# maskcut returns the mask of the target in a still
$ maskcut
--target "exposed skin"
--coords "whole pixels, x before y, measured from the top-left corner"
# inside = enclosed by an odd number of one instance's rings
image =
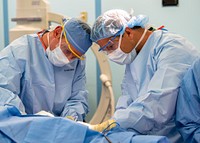
[[[125,31],[122,37],[121,46],[120,45],[121,50],[125,53],[130,53],[136,45],[138,42],[144,31],[144,28],[142,28],[132,29],[127,27],[125,30]],[[145,43],[152,32],[148,30],[145,35],[143,39],[139,45],[137,46],[136,51],[138,53],[139,53]],[[101,47],[102,47],[107,44],[107,42],[113,37],[109,37],[109,38],[102,39],[98,41],[97,40],[97,44]],[[115,43],[119,41],[120,36],[116,37],[113,41]],[[107,48],[103,49],[109,53],[109,50]]]
[[[50,45],[50,50],[54,50],[59,43],[60,38],[62,30],[62,27],[61,26],[57,26],[54,30],[49,32],[49,39],[50,43],[51,47]],[[45,50],[46,50],[48,46],[48,42],[47,38],[48,34],[47,33],[43,35],[42,38],[43,41],[45,46]],[[69,43],[71,48],[77,55],[82,56],[82,54],[74,48],[72,44],[71,45],[69,41]],[[78,58],[72,53],[66,57],[70,60],[71,60],[75,58]],[[62,36],[62,42],[65,42],[66,43],[64,36]]]

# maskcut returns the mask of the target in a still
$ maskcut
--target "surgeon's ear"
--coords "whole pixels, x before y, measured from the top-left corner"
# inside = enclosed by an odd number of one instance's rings
[[[128,27],[126,27],[125,30],[124,36],[126,36],[128,38],[133,39],[133,29],[132,29]]]
[[[57,26],[54,30],[53,33],[53,37],[57,38],[58,40],[60,38],[62,30],[62,27],[61,26]]]
[[[132,50],[134,46],[133,45],[133,37],[132,39],[133,35],[132,37],[133,33],[132,35],[132,29],[127,27],[125,30],[125,32],[124,32],[122,40],[121,45],[120,47],[122,51],[126,53],[130,53]]]

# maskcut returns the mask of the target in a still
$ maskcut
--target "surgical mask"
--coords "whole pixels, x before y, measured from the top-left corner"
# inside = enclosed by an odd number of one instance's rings
[[[48,46],[46,50],[47,55],[50,62],[54,65],[58,67],[61,67],[71,62],[69,60],[62,51],[60,47],[62,38],[62,32],[61,34],[59,42],[59,44],[55,49],[51,51],[50,49],[49,38],[49,34],[48,32],[47,38],[48,42]]]
[[[136,58],[137,54],[136,49],[139,44],[140,44],[144,37],[147,31],[147,29],[145,29],[141,37],[134,48],[133,49],[130,53],[125,53],[121,50],[120,45],[121,47],[122,33],[120,36],[118,48],[109,54],[108,53],[108,58],[112,61],[121,65],[128,64],[132,63],[135,58]]]

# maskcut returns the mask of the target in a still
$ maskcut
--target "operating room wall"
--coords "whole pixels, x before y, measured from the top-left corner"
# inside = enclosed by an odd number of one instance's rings
[[[184,36],[188,39],[195,45],[200,48],[199,31],[200,33],[200,20],[199,16],[200,12],[200,0],[179,0],[179,5],[175,6],[163,7],[162,4],[162,0],[127,0],[123,1],[119,0],[102,0],[101,11],[103,12],[110,9],[116,8],[120,8],[129,11],[132,7],[134,10],[136,15],[139,14],[143,14],[148,15],[150,20],[149,23],[156,27],[163,25],[171,32],[179,33]],[[95,0],[61,0],[57,1],[53,0],[49,0],[50,6],[52,12],[59,13],[72,17],[80,17],[80,12],[84,11],[88,11],[88,22],[91,26],[95,19]],[[91,108],[88,117],[89,120],[95,111],[97,106],[96,91],[96,60],[91,50],[87,54],[87,65],[86,69],[87,75],[87,87],[90,93],[89,102]],[[116,101],[121,94],[120,86],[123,77],[124,71],[124,66],[121,66],[114,63],[110,63],[112,70],[113,87]],[[15,17],[16,5],[16,0],[8,0],[9,20],[9,28],[12,28],[16,25],[13,21],[12,23],[10,19]],[[3,26],[3,22],[4,21],[0,20],[0,49],[4,48]],[[0,16],[3,20],[2,5],[2,0],[0,2]]]
[[[4,35],[3,31],[4,33],[3,26],[3,5],[1,0],[0,5],[0,19],[1,17],[0,24],[0,50],[3,49],[4,45],[4,36],[3,33]]]

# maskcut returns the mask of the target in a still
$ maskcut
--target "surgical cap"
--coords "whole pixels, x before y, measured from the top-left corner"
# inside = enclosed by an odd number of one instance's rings
[[[93,42],[96,42],[102,39],[114,36],[116,34],[118,34],[119,35],[124,33],[126,27],[132,28],[136,26],[140,26],[143,27],[147,24],[148,20],[148,17],[144,15],[133,16],[133,15],[123,10],[118,9],[114,9],[106,12],[97,18],[92,28],[91,37],[90,37]]]
[[[68,40],[73,46],[76,50],[82,54],[85,54],[86,52],[92,44],[92,42],[90,38],[91,29],[88,24],[87,24],[76,18],[72,18],[70,19],[63,19],[63,23],[66,36]]]

